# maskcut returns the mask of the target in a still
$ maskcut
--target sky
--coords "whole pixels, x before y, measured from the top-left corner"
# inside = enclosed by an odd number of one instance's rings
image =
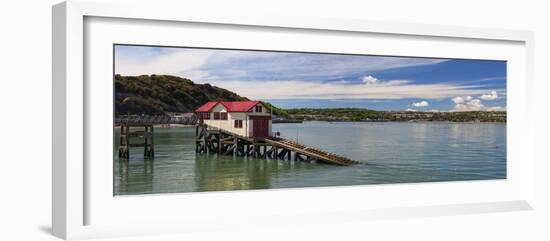
[[[356,55],[236,50],[115,45],[115,73],[122,75],[141,75],[162,74],[179,76],[190,79],[196,83],[206,83],[230,90],[249,99],[267,101],[281,108],[327,108],[348,107],[367,108],[377,110],[414,111],[438,111],[506,110],[506,61],[476,60]]]

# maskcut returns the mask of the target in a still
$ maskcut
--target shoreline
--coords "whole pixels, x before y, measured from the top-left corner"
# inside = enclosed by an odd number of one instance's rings
[[[193,128],[196,126],[194,125],[176,124],[156,124],[152,126],[155,128],[167,129],[174,128]]]
[[[458,123],[471,124],[506,124],[506,122],[488,121],[484,122],[478,121],[440,121],[420,120],[398,121],[384,120],[376,121],[368,120],[360,121],[338,120],[329,121],[325,120],[288,120],[284,121],[279,121],[271,123],[275,125],[282,124],[302,124],[311,122],[312,123],[316,122],[333,123],[453,123],[460,124]],[[182,128],[195,128],[195,125],[175,124],[156,124],[152,127],[161,129]],[[114,128],[118,128],[118,125],[114,125]]]
[[[451,121],[429,121],[425,120],[405,121],[359,121],[337,120],[333,121],[319,120],[304,120],[300,121],[293,121],[275,122],[271,123],[275,125],[280,124],[295,124],[312,123],[316,122],[333,123],[388,123],[449,123],[449,124],[453,123],[460,124],[458,123],[473,124],[507,124],[507,122],[487,122],[465,121],[461,122]],[[182,128],[195,128],[195,125],[175,124],[156,124],[152,127],[161,129]],[[118,126],[114,124],[114,128],[118,128]]]
[[[458,124],[462,123],[467,124],[508,124],[505,122],[480,122],[468,121],[463,122],[443,121],[333,121],[311,120],[296,122],[279,122],[273,123],[274,125],[281,124],[296,124],[313,123],[317,122],[330,123],[436,123],[440,124],[441,123]],[[152,126],[155,128],[165,129],[178,128],[194,128],[196,125],[173,124],[157,124]],[[118,127],[114,126],[116,128]]]

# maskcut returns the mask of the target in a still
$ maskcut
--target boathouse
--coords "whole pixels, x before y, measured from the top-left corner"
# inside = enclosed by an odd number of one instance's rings
[[[199,107],[195,112],[199,118],[200,121],[208,126],[220,129],[245,137],[269,137],[272,129],[271,110],[265,104],[260,101],[210,101]]]

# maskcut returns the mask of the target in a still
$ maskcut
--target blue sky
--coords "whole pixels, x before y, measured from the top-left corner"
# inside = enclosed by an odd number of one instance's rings
[[[115,45],[115,73],[123,75],[166,74],[188,78],[197,83],[207,83],[231,90],[250,99],[268,101],[282,108],[317,107],[356,107],[380,110],[435,111],[500,110],[506,110],[506,61],[446,59],[330,54],[280,52],[160,47]]]

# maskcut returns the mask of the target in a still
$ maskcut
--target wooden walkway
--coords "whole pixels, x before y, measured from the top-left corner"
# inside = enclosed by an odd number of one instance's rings
[[[276,145],[282,148],[288,149],[293,151],[297,154],[306,156],[310,158],[313,158],[319,161],[331,164],[340,165],[349,165],[358,164],[359,162],[337,154],[324,151],[319,149],[295,142],[281,138],[277,137],[269,137],[261,139],[261,140],[272,145]]]
[[[324,151],[319,149],[278,137],[254,138],[250,138],[242,136],[220,129],[202,124],[196,125],[196,149],[197,153],[214,153],[230,155],[259,157],[263,158],[289,160],[293,159],[297,161],[314,161],[336,165],[349,165],[358,164],[358,162],[337,154]]]

